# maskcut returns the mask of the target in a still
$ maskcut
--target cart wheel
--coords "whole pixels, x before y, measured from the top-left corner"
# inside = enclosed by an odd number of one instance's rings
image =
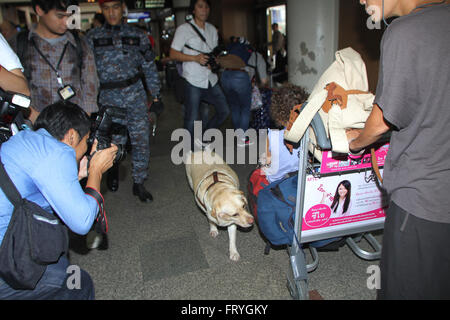
[[[298,293],[299,299],[300,300],[309,300],[308,286],[306,280],[298,280],[294,283],[296,283],[296,288]]]
[[[287,283],[287,287],[290,293],[291,297],[295,300],[309,300],[309,298],[307,280],[295,280],[294,281],[292,272],[288,272]]]

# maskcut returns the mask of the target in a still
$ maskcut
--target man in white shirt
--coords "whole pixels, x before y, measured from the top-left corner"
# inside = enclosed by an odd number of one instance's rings
[[[0,33],[0,88],[5,91],[9,91],[26,95],[30,97],[30,91],[28,86],[27,81],[23,73],[23,67],[19,59],[15,53],[11,48],[5,38]],[[37,116],[37,112],[31,107],[30,121],[34,121]]]
[[[218,34],[216,28],[211,24],[205,21],[208,19],[210,11],[210,0],[191,0],[190,10],[194,17],[190,22],[183,24],[177,28],[171,47],[170,56],[171,59],[183,62],[183,73],[182,75],[185,80],[185,112],[184,127],[191,133],[191,148],[194,149],[194,122],[198,118],[200,102],[205,101],[215,106],[216,111],[214,116],[207,124],[203,124],[203,130],[218,128],[225,121],[229,114],[229,108],[224,95],[218,83],[218,76],[212,72],[208,65],[208,57],[205,53],[210,53],[218,44]],[[201,141],[197,141],[198,146],[205,146]]]
[[[0,86],[3,90],[16,92],[28,95],[30,94],[26,79],[23,74],[23,67],[19,59],[9,45],[5,38],[0,33],[0,67],[1,65],[0,74]]]

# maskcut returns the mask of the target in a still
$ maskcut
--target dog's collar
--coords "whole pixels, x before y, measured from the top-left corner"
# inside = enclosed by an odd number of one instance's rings
[[[210,175],[208,176],[204,179],[203,180],[198,187],[196,193],[196,197],[197,201],[203,209],[207,212],[207,208],[204,202],[204,200],[209,190],[215,185],[219,183],[224,183],[224,181],[219,181],[218,175],[221,174],[225,174],[215,171]],[[213,176],[213,183],[209,185],[205,191],[202,201],[198,195],[198,190],[200,190],[200,187],[203,182],[203,181],[212,176]]]

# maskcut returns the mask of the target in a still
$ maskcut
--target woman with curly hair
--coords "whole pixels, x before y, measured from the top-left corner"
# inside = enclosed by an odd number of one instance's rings
[[[298,170],[298,149],[294,149],[292,154],[284,143],[284,134],[290,115],[291,109],[295,106],[304,103],[309,95],[304,88],[291,84],[287,84],[273,90],[270,110],[271,116],[278,129],[268,129],[266,148],[266,158],[261,161],[264,165],[263,172],[266,176],[269,182],[271,183],[280,179],[286,174]]]

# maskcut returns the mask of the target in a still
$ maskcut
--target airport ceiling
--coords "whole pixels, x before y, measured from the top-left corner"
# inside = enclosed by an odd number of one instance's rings
[[[223,1],[223,3],[231,4],[233,3],[238,4],[249,3],[260,2],[262,1],[252,0],[221,0]],[[24,4],[29,3],[32,1],[30,0],[0,0],[0,4],[9,4],[7,3],[16,4]],[[79,0],[79,2],[90,2],[92,1],[83,0]],[[136,2],[132,0],[126,0],[127,3],[132,2]],[[172,2],[170,0],[166,2]]]
[[[19,4],[21,3],[26,4],[24,3],[29,3],[32,1],[30,0],[24,0],[26,1],[22,0],[0,0],[0,4],[4,4],[15,3]]]
[[[178,3],[186,3],[186,7],[188,6],[189,0],[125,0],[129,9],[133,10],[154,8],[163,7],[167,8],[171,8]],[[282,4],[285,4],[287,0],[221,0],[222,6],[237,6],[235,7],[245,6],[246,7],[250,5],[256,8],[264,7]],[[27,5],[32,1],[30,0],[0,0],[0,4]],[[92,1],[82,0],[78,0],[79,3],[83,3],[94,2]],[[140,5],[136,6],[139,1]],[[212,0],[215,1],[221,1],[219,0]],[[161,4],[163,1],[164,5]],[[153,7],[152,2],[154,5]]]

